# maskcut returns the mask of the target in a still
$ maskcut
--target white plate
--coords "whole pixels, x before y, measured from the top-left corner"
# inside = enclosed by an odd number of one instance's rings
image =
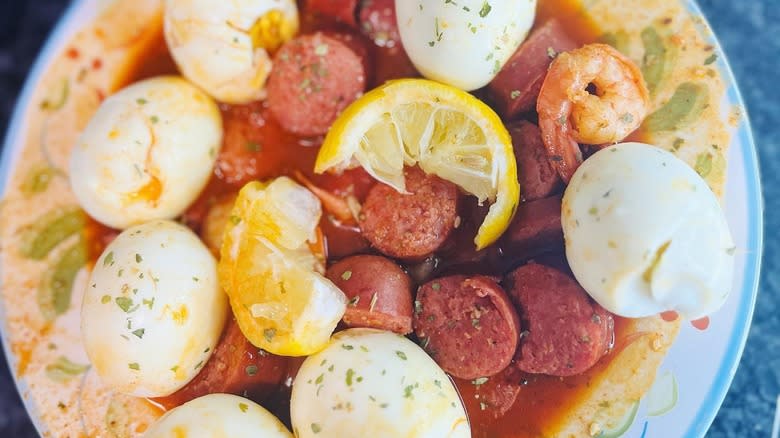
[[[734,289],[723,309],[714,315],[709,329],[701,332],[684,323],[679,336],[660,369],[659,376],[669,372],[674,376],[679,386],[676,406],[662,416],[648,416],[647,401],[641,403],[636,417],[625,437],[678,437],[699,438],[704,436],[715,416],[728,390],[741,356],[751,321],[757,291],[762,250],[763,226],[763,211],[757,157],[747,117],[743,109],[738,125],[732,134],[728,157],[728,178],[724,198],[727,217],[737,245],[737,262]],[[101,0],[81,0],[73,2],[51,35],[37,59],[20,96],[7,133],[0,171],[0,192],[4,193],[10,177],[10,170],[17,164],[27,130],[30,106],[35,88],[55,57],[62,52],[73,35],[95,17]],[[709,37],[719,56],[717,64],[727,85],[724,105],[745,108],[732,74],[715,37]],[[53,431],[41,419],[38,407],[32,404],[27,383],[23,377],[16,382],[38,431]],[[5,303],[2,302],[0,318],[3,329],[3,343],[6,355],[11,364],[18,363],[19,358],[14,356],[9,345]],[[686,5],[691,14],[702,16],[694,1],[686,1]]]

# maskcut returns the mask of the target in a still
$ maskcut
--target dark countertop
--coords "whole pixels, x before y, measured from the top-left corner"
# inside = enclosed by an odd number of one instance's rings
[[[766,206],[766,230],[774,230],[774,225],[780,225],[780,217],[773,209],[780,207],[780,113],[780,61],[780,10],[776,0],[700,0],[700,5],[719,37],[736,75],[751,118],[760,159]],[[746,349],[731,389],[707,437],[769,437],[771,430],[776,401],[780,390],[780,249],[780,234],[767,231],[760,293]],[[4,132],[7,121],[26,74],[46,36],[67,5],[67,0],[0,1],[0,132]],[[35,437],[36,433],[20,401],[4,359],[0,357],[0,437]]]

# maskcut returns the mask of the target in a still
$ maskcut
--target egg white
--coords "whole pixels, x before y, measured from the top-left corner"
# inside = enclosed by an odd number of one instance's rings
[[[406,338],[393,333],[369,329],[351,329],[335,334],[327,348],[304,361],[293,384],[291,403],[291,414],[294,431],[297,438],[388,437],[471,437],[470,428],[463,405],[456,390],[446,374],[421,348]]]
[[[111,227],[122,229],[154,219],[170,219],[182,213],[195,199],[208,181],[221,146],[222,124],[220,112],[214,101],[199,89],[179,77],[168,76],[149,79],[133,84],[106,99],[88,124],[71,152],[69,177],[73,191],[82,207],[95,219]]]
[[[265,97],[265,83],[272,67],[268,43],[279,45],[298,31],[298,12],[295,0],[239,0],[225,1],[203,0],[166,0],[164,16],[165,37],[172,56],[185,77],[204,89],[217,100],[235,104],[245,103]],[[266,28],[265,32],[256,27],[253,39],[253,27],[257,25]],[[264,20],[266,24],[257,24]]]
[[[227,394],[209,394],[186,403],[167,413],[152,426],[143,437],[148,438],[166,438],[170,437],[207,438],[225,437],[236,438],[251,438],[255,437],[270,438],[294,438],[285,427],[276,417],[261,406],[247,399],[238,396]]]
[[[723,305],[732,287],[735,247],[723,212],[716,197],[704,181],[692,168],[672,154],[654,146],[637,143],[625,143],[604,149],[589,158],[579,167],[566,190],[563,200],[562,222],[566,244],[566,257],[577,280],[594,299],[609,311],[624,317],[642,317],[673,309],[686,318],[695,319],[714,312]]]
[[[455,2],[417,2],[409,0],[395,2],[399,31],[404,49],[418,70],[426,77],[469,91],[485,86],[494,78],[525,38],[533,23],[536,9],[536,0],[504,0],[500,1],[462,0]]]
[[[187,228],[174,222],[161,220],[150,222],[125,230],[108,246],[97,261],[89,280],[81,309],[81,330],[83,343],[90,361],[104,383],[119,392],[142,397],[157,397],[171,394],[194,378],[209,358],[219,339],[227,313],[227,300],[218,283],[215,259],[198,237]]]

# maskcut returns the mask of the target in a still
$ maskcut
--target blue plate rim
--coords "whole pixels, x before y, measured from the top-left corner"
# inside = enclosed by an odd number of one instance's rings
[[[684,3],[690,14],[700,17],[710,34],[707,38],[714,46],[721,59],[717,60],[719,69],[729,86],[727,92],[728,100],[740,106],[742,113],[736,135],[739,139],[745,170],[747,213],[747,249],[743,279],[743,283],[739,289],[740,299],[737,310],[737,318],[734,326],[738,330],[732,330],[725,353],[705,399],[684,436],[690,438],[703,438],[717,415],[734,378],[747,341],[759,289],[760,271],[763,254],[764,226],[764,203],[762,195],[759,160],[746,106],[727,57],[708,20],[699,7],[697,0],[688,0]]]
[[[743,284],[740,288],[741,299],[738,306],[735,327],[740,328],[732,332],[725,355],[705,399],[684,436],[690,438],[703,438],[714,420],[724,400],[732,382],[744,350],[752,320],[756,299],[758,293],[763,252],[764,228],[764,202],[762,196],[759,161],[747,109],[727,57],[716,35],[712,32],[708,38],[720,56],[718,67],[729,85],[727,92],[728,100],[737,104],[742,108],[742,115],[736,135],[739,139],[746,172],[746,199],[748,208],[747,247],[751,249],[746,256]],[[66,35],[66,27],[86,0],[72,0],[50,33],[35,60],[14,105],[14,109],[8,124],[0,160],[0,193],[5,193],[10,174],[10,167],[16,151],[11,148],[22,136],[22,127],[27,107],[38,83],[52,59],[53,53],[58,44]],[[712,29],[696,0],[686,0],[684,4],[689,13],[701,18],[707,28]],[[35,406],[24,396],[21,381],[14,376],[14,383],[28,414],[36,412]],[[4,329],[2,330],[2,346],[7,359],[13,355]],[[32,421],[40,435],[44,431],[37,416],[30,415]],[[5,304],[0,299],[0,320],[6,319]]]
[[[22,130],[28,106],[32,99],[35,88],[42,78],[45,72],[45,68],[52,62],[55,50],[60,42],[67,36],[67,24],[71,22],[86,0],[72,0],[68,5],[50,32],[32,65],[30,71],[14,104],[14,108],[4,136],[3,149],[0,158],[0,196],[4,196],[11,174],[11,166],[14,157],[18,152],[13,147],[21,138],[23,134]],[[40,416],[32,415],[38,411],[32,400],[24,396],[25,384],[17,377],[10,358],[14,356],[11,350],[6,330],[2,329],[0,333],[3,351],[18,394],[33,425],[40,436],[44,436],[46,429],[40,420]],[[4,300],[0,300],[0,321],[7,321],[6,309]]]

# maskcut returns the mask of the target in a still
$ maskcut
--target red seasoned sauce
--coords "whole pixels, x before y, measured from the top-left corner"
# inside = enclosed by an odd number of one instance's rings
[[[612,351],[586,372],[576,376],[562,377],[517,373],[517,378],[522,387],[514,404],[504,416],[495,420],[490,407],[481,405],[481,400],[475,397],[478,393],[478,387],[474,381],[454,380],[466,407],[472,427],[472,437],[477,438],[518,438],[548,436],[548,431],[567,420],[569,411],[581,400],[588,395],[590,383],[596,381],[609,364],[612,358],[637,338],[626,333],[631,321],[614,315],[616,340]]]
[[[690,321],[691,325],[697,330],[704,331],[708,329],[710,324],[710,317],[705,317]],[[661,316],[664,320],[669,322],[674,321],[679,317],[678,313],[674,311],[661,312]]]
[[[697,329],[703,331],[707,329],[709,327],[710,323],[710,319],[709,317],[705,317],[703,318],[691,321],[692,326]]]
[[[680,316],[674,311],[665,311],[660,314],[661,318],[665,321],[670,322],[674,321]]]
[[[273,119],[263,102],[240,106],[220,105],[226,130],[224,144],[211,179],[200,196],[182,217],[182,221],[197,232],[210,205],[219,197],[238,190],[249,180],[262,180],[284,175],[294,177],[297,170],[319,187],[340,195],[350,193],[362,202],[374,181],[362,170],[347,171],[342,176],[313,174],[313,166],[322,137],[303,138],[284,132]],[[517,437],[536,437],[565,420],[572,406],[588,394],[589,383],[598,378],[615,354],[638,337],[628,333],[629,320],[615,316],[615,347],[588,371],[580,375],[565,378],[521,373],[517,375],[521,388],[515,403],[504,416],[496,420],[487,406],[482,405],[475,396],[477,387],[472,381],[453,379],[467,408],[474,438]],[[505,273],[515,260],[505,259],[498,244],[478,254],[474,249],[472,239],[486,211],[469,198],[463,198],[461,204],[463,222],[457,235],[444,245],[438,260],[406,265],[415,280],[447,274],[447,270],[468,266],[476,272],[495,275]],[[562,22],[570,36],[583,44],[595,41],[600,33],[593,23],[584,18],[578,1],[571,0],[540,0],[536,25],[552,17]],[[147,52],[141,55],[117,82],[121,86],[161,74],[178,74],[160,32]],[[340,223],[325,213],[321,223],[327,254],[333,259],[350,254],[370,252],[356,225]],[[397,62],[398,54],[368,43],[375,68],[369,83],[369,90],[385,78],[409,76],[409,65]],[[291,358],[287,375],[276,394],[263,404],[289,425],[290,385],[301,363],[302,358]],[[91,260],[95,260],[118,232],[90,220],[86,233],[90,248]],[[317,30],[347,32],[364,39],[356,30],[301,11],[301,33]],[[551,265],[567,270],[560,251],[550,256]]]
[[[538,2],[535,26],[545,22],[549,19],[554,18],[560,22],[566,31],[567,35],[583,45],[594,42],[600,37],[602,33],[596,24],[586,16],[583,10],[584,7],[581,0],[539,0]]]

